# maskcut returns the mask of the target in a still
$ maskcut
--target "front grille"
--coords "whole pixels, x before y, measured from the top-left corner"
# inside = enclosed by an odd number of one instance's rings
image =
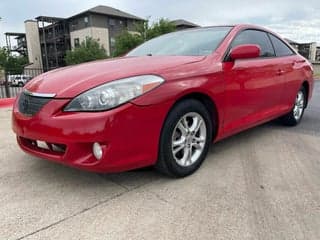
[[[19,98],[18,104],[20,112],[25,115],[32,116],[36,114],[43,106],[49,102],[52,98],[40,97],[32,96],[22,92]]]

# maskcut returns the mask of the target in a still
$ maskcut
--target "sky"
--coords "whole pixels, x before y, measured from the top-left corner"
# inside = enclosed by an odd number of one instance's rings
[[[105,5],[110,6],[143,18],[150,18],[151,21],[161,18],[167,18],[171,20],[178,19],[185,19],[200,25],[205,26],[224,24],[249,23],[264,26],[285,37],[300,43],[305,42],[316,42],[320,45],[320,0],[306,0],[302,1],[288,0],[233,0],[140,0],[138,1],[128,0],[28,0],[0,0],[0,47],[5,44],[4,32],[24,32],[24,21],[42,15],[60,17],[68,17],[98,5]]]

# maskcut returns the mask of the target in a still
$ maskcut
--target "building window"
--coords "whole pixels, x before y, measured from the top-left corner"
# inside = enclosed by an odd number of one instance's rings
[[[111,26],[115,26],[116,24],[116,20],[112,18],[110,18],[109,21],[109,25]]]
[[[74,22],[73,20],[71,26],[73,31],[74,30],[75,30],[78,24],[78,20],[74,20]]]
[[[115,46],[116,41],[114,37],[111,37],[110,40],[110,44],[111,48],[114,48]]]
[[[89,19],[87,15],[85,18],[84,16],[84,23],[86,27],[89,25]]]
[[[80,43],[79,38],[75,38],[74,41],[74,47],[76,48],[80,46]]]

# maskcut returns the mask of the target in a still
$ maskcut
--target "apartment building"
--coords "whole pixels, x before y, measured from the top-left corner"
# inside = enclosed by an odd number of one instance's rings
[[[44,16],[35,17],[35,20],[29,20],[25,21],[25,37],[27,45],[27,51],[30,64],[27,68],[42,68],[48,70],[55,68],[60,67],[65,65],[64,58],[67,50],[77,47],[88,37],[95,39],[105,48],[108,55],[113,53],[116,36],[125,30],[131,31],[135,31],[135,24],[145,21],[144,19],[122,11],[111,7],[100,5],[67,18],[63,18]]]

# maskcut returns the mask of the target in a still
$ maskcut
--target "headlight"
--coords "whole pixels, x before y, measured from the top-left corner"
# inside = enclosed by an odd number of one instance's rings
[[[74,98],[65,108],[64,111],[101,111],[110,109],[129,101],[153,89],[158,86],[165,80],[160,77],[153,75],[143,75],[139,76],[131,77],[113,81],[94,88],[87,91]]]

